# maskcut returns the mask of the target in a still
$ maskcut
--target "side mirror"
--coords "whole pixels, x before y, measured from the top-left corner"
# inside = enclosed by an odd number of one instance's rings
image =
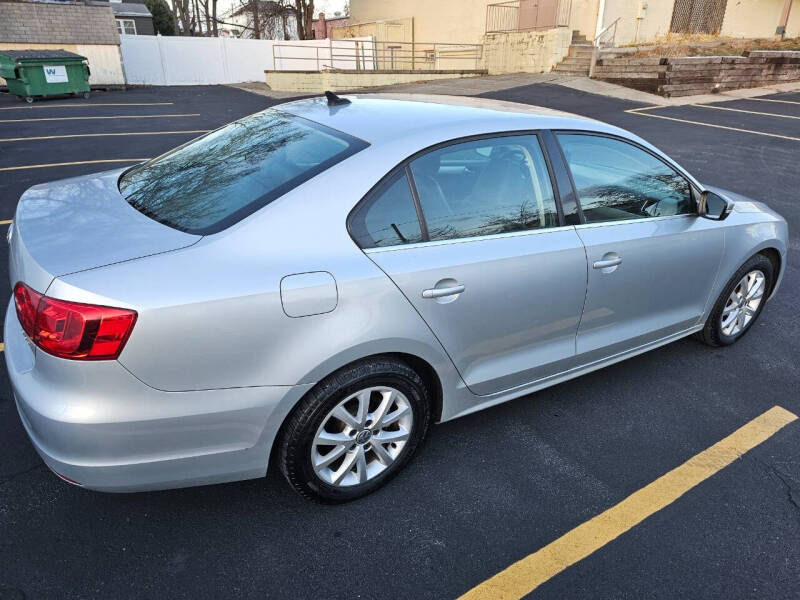
[[[698,214],[705,218],[713,220],[724,220],[732,211],[734,204],[733,202],[713,192],[707,190],[701,193],[698,205]]]

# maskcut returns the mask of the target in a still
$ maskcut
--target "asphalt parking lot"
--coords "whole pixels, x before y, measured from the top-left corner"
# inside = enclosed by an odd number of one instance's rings
[[[355,503],[327,508],[301,501],[274,470],[265,480],[152,493],[107,495],[70,487],[51,474],[31,448],[7,391],[0,396],[0,598],[246,597],[349,598],[456,598],[621,502],[777,405],[800,416],[800,126],[800,94],[783,94],[702,106],[656,107],[588,94],[557,85],[536,84],[485,95],[566,110],[623,126],[662,148],[703,181],[766,201],[790,222],[790,250],[784,283],[752,331],[733,347],[713,350],[690,338],[510,403],[434,427],[418,457],[386,488]],[[676,499],[574,564],[543,579],[531,598],[800,598],[800,421],[793,421]],[[267,98],[228,87],[142,89],[95,94],[90,100],[55,100],[27,105],[0,94],[0,221],[11,220],[18,197],[29,185],[119,166],[152,157],[205,131],[274,103]],[[7,280],[7,249],[0,249],[0,279]],[[0,389],[8,389],[4,366],[0,367]],[[2,307],[11,291],[3,281]]]

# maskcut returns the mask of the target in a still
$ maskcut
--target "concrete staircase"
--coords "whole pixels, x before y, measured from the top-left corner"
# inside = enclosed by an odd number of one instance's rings
[[[568,55],[554,68],[553,72],[564,75],[583,76],[588,76],[590,68],[593,49],[592,44],[587,40],[585,36],[573,31],[572,41],[570,46]]]

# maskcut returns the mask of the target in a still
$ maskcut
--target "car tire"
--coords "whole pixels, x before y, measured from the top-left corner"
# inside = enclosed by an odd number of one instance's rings
[[[740,267],[728,282],[718,298],[702,330],[698,333],[697,337],[706,344],[716,347],[730,345],[734,343],[748,332],[761,314],[774,282],[774,268],[772,262],[762,254],[756,254]],[[753,312],[748,321],[742,325],[741,329],[726,327],[723,318],[724,311],[726,319],[729,312],[737,310],[735,299],[743,284],[744,278],[751,274],[759,274],[764,278],[760,285],[761,289],[758,305],[752,308]]]
[[[277,442],[278,465],[293,489],[306,499],[326,503],[342,503],[364,496],[384,485],[404,467],[424,440],[431,418],[430,392],[421,376],[405,362],[392,358],[376,358],[362,361],[343,368],[321,381],[296,406],[282,428]],[[380,441],[405,437],[403,441],[385,443]],[[324,463],[334,454],[339,454],[328,466]],[[368,407],[359,419],[360,407],[364,405]],[[330,439],[336,439],[336,444],[324,445]]]

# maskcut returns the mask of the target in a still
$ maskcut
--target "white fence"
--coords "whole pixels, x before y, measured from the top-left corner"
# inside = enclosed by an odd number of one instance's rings
[[[241,83],[251,81],[264,81],[264,70],[297,70],[316,71],[322,68],[372,68],[373,37],[334,41],[324,40],[291,41],[291,49],[285,47],[286,43],[269,40],[246,40],[226,38],[121,35],[121,54],[127,83],[149,85],[199,85]],[[335,46],[332,60],[331,45]]]

